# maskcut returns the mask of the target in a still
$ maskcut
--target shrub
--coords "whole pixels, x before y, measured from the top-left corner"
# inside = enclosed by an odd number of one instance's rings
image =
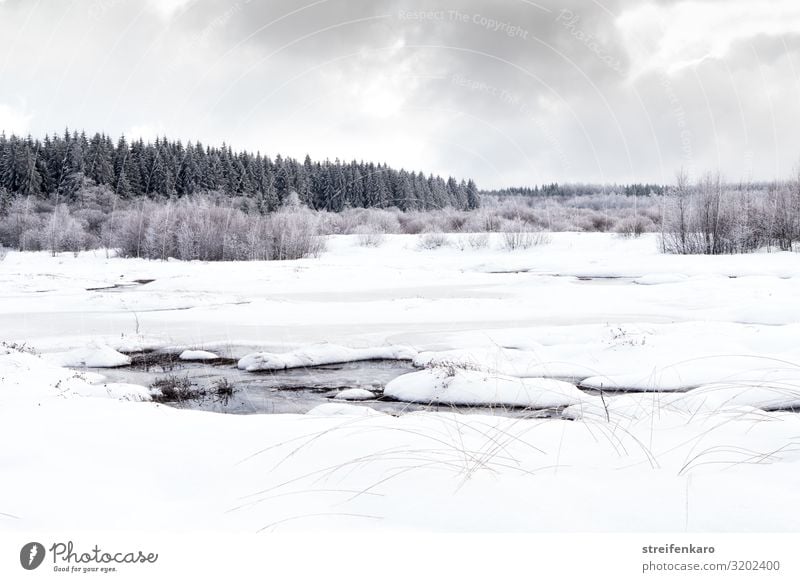
[[[205,395],[205,391],[197,386],[187,377],[179,377],[174,375],[170,375],[156,380],[149,386],[153,391],[153,400],[157,402],[180,402],[201,397]]]
[[[362,247],[379,247],[384,243],[385,239],[384,233],[373,226],[368,226],[361,226],[356,229],[357,239],[357,244]]]
[[[325,241],[318,233],[318,226],[314,213],[309,210],[283,210],[275,213],[268,217],[268,231],[270,235],[270,260],[293,260],[308,257],[316,257],[325,250]]]
[[[432,250],[444,247],[449,245],[448,237],[443,233],[438,233],[430,232],[421,236],[418,241],[418,248],[422,250]]]
[[[92,238],[86,235],[83,225],[71,216],[70,212],[66,205],[59,205],[53,209],[51,216],[40,233],[39,247],[50,251],[53,256],[62,251],[70,251],[76,253],[89,247]]]
[[[642,216],[635,216],[622,219],[615,227],[615,232],[621,236],[627,238],[634,237],[638,237],[647,232],[652,232],[654,225],[651,219]]]
[[[760,208],[754,196],[748,191],[739,191],[724,187],[719,177],[706,176],[693,188],[684,175],[679,175],[677,183],[663,203],[664,221],[662,225],[662,248],[665,252],[680,254],[706,254],[710,255],[749,252],[769,244],[774,234],[774,223],[765,219],[764,208]]]
[[[34,212],[34,206],[31,197],[14,200],[9,206],[8,215],[0,220],[0,244],[21,250],[39,250],[39,241],[38,234],[42,228],[42,218]]]
[[[488,247],[489,243],[489,234],[485,233],[476,233],[468,236],[467,241],[471,249],[483,249]]]
[[[518,222],[512,224],[504,229],[502,236],[502,247],[506,250],[512,251],[516,250],[525,249],[545,244],[550,241],[548,236],[545,232],[531,230],[527,225]]]
[[[500,230],[502,222],[494,207],[493,209],[483,209],[471,212],[466,222],[462,228],[466,232],[496,232]]]

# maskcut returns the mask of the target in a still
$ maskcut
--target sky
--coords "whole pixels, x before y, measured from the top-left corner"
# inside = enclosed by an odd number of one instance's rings
[[[0,0],[0,130],[39,137],[68,128],[148,140],[162,136],[288,156],[385,162],[394,167],[475,180],[484,189],[555,182],[629,183],[646,182],[671,183],[680,169],[696,180],[709,171],[732,181],[785,178],[797,171],[800,152],[800,4],[797,0],[651,0],[267,0]]]

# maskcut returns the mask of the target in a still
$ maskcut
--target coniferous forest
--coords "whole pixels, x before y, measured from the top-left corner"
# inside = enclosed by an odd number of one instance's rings
[[[57,198],[60,203],[71,203],[82,187],[89,185],[107,186],[122,200],[131,200],[142,197],[159,200],[181,198],[204,192],[217,192],[232,196],[252,198],[261,214],[277,210],[294,191],[302,204],[313,209],[337,212],[347,208],[397,208],[401,210],[425,210],[449,207],[464,210],[478,208],[479,201],[478,189],[474,182],[394,169],[380,163],[329,161],[312,161],[308,155],[302,162],[295,159],[234,150],[228,145],[214,147],[159,138],[153,144],[140,139],[129,143],[123,135],[115,142],[110,136],[100,133],[92,135],[65,130],[63,135],[46,136],[43,140],[0,134],[0,213],[15,197]]]

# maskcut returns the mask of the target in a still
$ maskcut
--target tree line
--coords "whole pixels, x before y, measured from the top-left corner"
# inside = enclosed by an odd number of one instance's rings
[[[482,192],[483,194],[501,197],[568,197],[616,194],[640,197],[663,195],[668,190],[666,186],[657,184],[641,183],[624,184],[620,185],[588,184],[573,183],[569,184],[550,183],[529,187],[512,187]]]
[[[231,196],[252,198],[261,214],[279,209],[294,191],[303,205],[313,209],[337,212],[347,208],[397,208],[401,210],[428,210],[448,207],[465,210],[479,208],[480,198],[476,182],[393,169],[384,164],[359,161],[314,161],[308,156],[301,162],[290,157],[270,156],[244,151],[235,152],[229,145],[214,147],[159,138],[152,143],[139,139],[129,143],[123,135],[115,143],[109,135],[97,132],[90,138],[83,132],[65,130],[63,135],[48,135],[42,140],[0,133],[0,214],[5,210],[13,199],[21,196],[49,199],[68,204],[74,201],[81,189],[92,185],[107,186],[122,200],[142,198],[169,200],[201,193],[215,192]]]

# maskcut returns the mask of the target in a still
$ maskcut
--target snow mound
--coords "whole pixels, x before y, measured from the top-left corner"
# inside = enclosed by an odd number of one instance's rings
[[[359,401],[364,400],[370,400],[375,398],[375,394],[368,390],[357,388],[353,388],[351,389],[346,389],[339,392],[334,396],[334,399],[339,400]]]
[[[326,403],[318,406],[307,412],[306,415],[327,417],[334,416],[365,416],[385,416],[385,414],[365,406],[358,406],[342,403]]]
[[[240,359],[238,363],[238,368],[249,372],[264,371],[316,366],[349,362],[380,359],[403,360],[412,360],[416,355],[416,351],[408,347],[400,346],[392,346],[369,348],[351,348],[330,344],[311,346],[285,353],[279,353],[261,352],[248,355]]]
[[[545,408],[569,406],[587,400],[587,396],[571,384],[562,381],[540,378],[519,378],[480,371],[454,368],[432,368],[403,375],[389,382],[385,387],[384,395],[402,401],[424,403],[438,403],[458,405],[500,405],[536,408]]]
[[[218,355],[211,352],[200,350],[184,350],[179,357],[180,360],[189,361],[208,361],[212,360],[219,359]]]
[[[51,354],[44,356],[47,360],[56,365],[66,367],[112,368],[130,365],[131,361],[130,357],[121,353],[106,345],[97,345],[77,349],[66,352]]]

